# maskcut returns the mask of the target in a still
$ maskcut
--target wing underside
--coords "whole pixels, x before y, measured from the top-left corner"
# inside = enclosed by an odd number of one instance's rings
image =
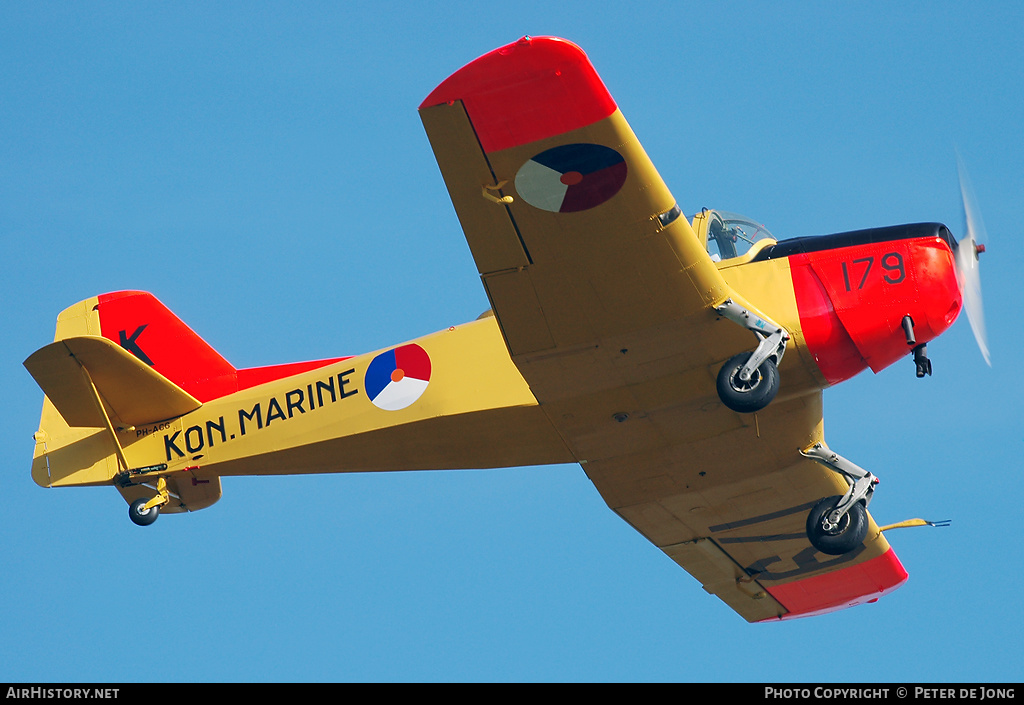
[[[846,492],[845,480],[798,452],[823,440],[820,390],[806,386],[787,386],[786,359],[782,369],[783,386],[776,401],[760,413],[740,415],[723,407],[715,391],[715,377],[724,360],[752,347],[752,334],[716,316],[713,307],[728,297],[749,304],[726,284],[589,61],[579,48],[561,39],[528,37],[481,57],[446,79],[421,105],[420,114],[510,354],[547,417],[611,508],[750,622],[816,613],[872,599],[898,585],[907,577],[873,522],[862,549],[838,558],[816,554],[803,532],[806,514],[817,499]]]
[[[820,498],[844,494],[848,485],[838,474],[799,454],[799,448],[823,442],[820,393],[779,401],[758,414],[753,425],[728,427],[727,410],[720,415],[709,409],[677,413],[679,417],[711,414],[723,422],[720,432],[640,455],[584,464],[584,468],[610,507],[715,595],[750,622],[819,614],[877,599],[905,582],[907,575],[872,519],[865,542],[854,551],[838,557],[819,553],[807,539],[805,524],[809,511]]]

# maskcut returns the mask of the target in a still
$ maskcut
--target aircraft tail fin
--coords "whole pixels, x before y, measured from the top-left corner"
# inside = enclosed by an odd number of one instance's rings
[[[148,292],[122,291],[93,297],[68,307],[58,316],[54,342],[34,352],[23,364],[46,394],[36,440],[32,474],[37,483],[48,487],[63,484],[103,484],[128,465],[117,432],[178,417],[198,409],[204,402],[237,390],[236,369]]]
[[[75,313],[90,318],[92,327],[87,334],[99,335],[123,348],[199,401],[203,403],[267,382],[321,367],[344,358],[334,358],[250,368],[237,369],[154,296],[143,291],[122,291],[104,294],[76,305],[90,310]],[[58,318],[57,340],[65,336],[80,335],[67,326],[62,326],[61,318],[77,307],[72,307]]]
[[[45,393],[32,468],[33,479],[42,486],[105,484],[130,465],[117,435],[127,429],[156,424],[185,415],[208,402],[242,390],[336,362],[337,358],[242,369],[237,369],[151,294],[142,291],[121,291],[99,295],[70,306],[58,316],[54,343],[37,350],[24,364]],[[219,494],[219,485],[199,488],[210,493],[201,500],[213,502]]]
[[[236,369],[223,357],[150,293],[138,291],[122,291],[99,295],[94,306],[99,330],[96,334],[114,343],[200,401],[205,402],[237,391]],[[58,318],[58,338],[61,332]]]

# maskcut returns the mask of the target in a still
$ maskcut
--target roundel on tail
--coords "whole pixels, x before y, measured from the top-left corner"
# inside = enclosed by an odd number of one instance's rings
[[[543,210],[563,213],[587,210],[603,203],[616,194],[625,182],[628,168],[624,159],[616,150],[599,144],[578,143],[558,146],[544,151],[527,161],[518,171],[515,178],[516,191],[530,205]]]
[[[364,379],[364,387],[371,402],[379,408],[390,411],[406,408],[419,399],[428,385],[431,373],[431,361],[425,350],[416,344],[407,344],[379,354],[372,360],[367,368]]]

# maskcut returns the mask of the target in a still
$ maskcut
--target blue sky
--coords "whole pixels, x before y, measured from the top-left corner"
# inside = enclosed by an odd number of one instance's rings
[[[0,681],[765,681],[1001,682],[1022,680],[1020,521],[1021,376],[1010,368],[1018,354],[1023,176],[1024,5],[1012,2],[808,3],[590,2],[545,3],[1,3],[0,14],[0,252],[4,331],[0,347],[0,433],[7,456],[0,475]],[[577,466],[454,472],[227,479],[218,505],[135,528],[113,488],[43,490],[30,481],[29,466],[42,395],[20,363],[52,338],[56,313],[89,295],[124,289],[150,290],[239,368],[368,352],[475,318],[488,304],[416,112],[417,105],[446,76],[475,57],[525,34],[565,36],[585,49],[686,214],[705,206],[746,213],[783,238],[935,219],[963,232],[954,149],[964,156],[990,236],[982,274],[993,368],[985,367],[965,319],[929,347],[935,376],[917,381],[910,358],[877,375],[866,373],[825,393],[826,437],[834,449],[883,478],[871,511],[884,524],[916,516],[953,520],[949,529],[895,531],[889,538],[911,576],[906,586],[873,605],[780,625],[748,625],[612,513]]]

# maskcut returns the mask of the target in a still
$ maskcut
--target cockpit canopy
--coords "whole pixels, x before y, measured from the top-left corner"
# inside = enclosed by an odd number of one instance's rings
[[[706,239],[707,249],[713,260],[717,262],[741,256],[748,252],[754,244],[763,239],[775,240],[771,233],[762,225],[751,219],[741,215],[725,211],[705,209],[694,217],[694,229],[697,235]]]

